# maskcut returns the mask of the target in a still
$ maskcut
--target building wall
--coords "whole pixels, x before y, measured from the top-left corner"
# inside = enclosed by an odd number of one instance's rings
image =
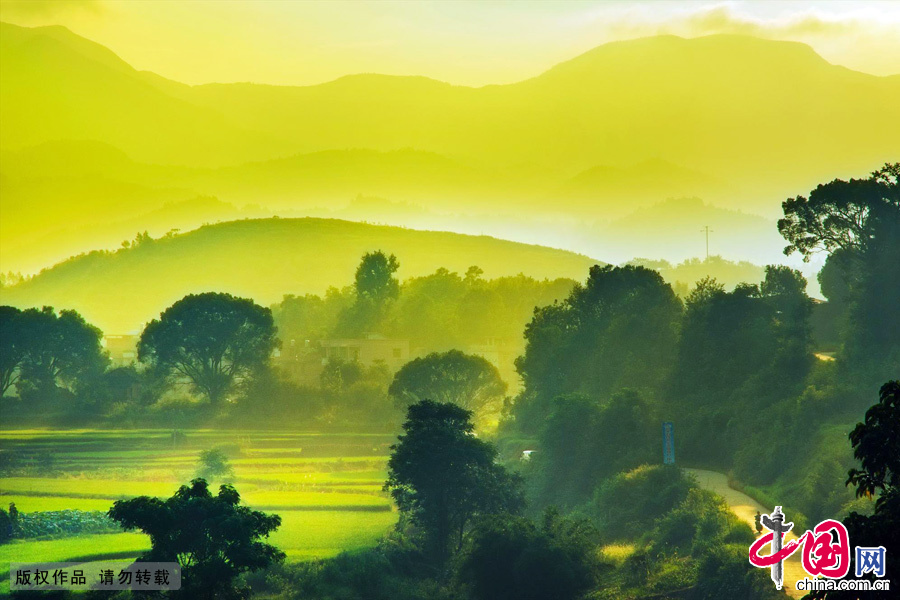
[[[325,340],[321,342],[324,360],[358,361],[361,365],[370,366],[379,363],[385,364],[393,373],[399,370],[410,358],[409,341],[392,339],[338,339],[334,340]]]

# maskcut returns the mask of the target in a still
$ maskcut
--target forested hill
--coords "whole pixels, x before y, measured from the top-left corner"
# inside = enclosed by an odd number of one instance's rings
[[[596,260],[567,251],[479,236],[430,231],[423,231],[329,219],[284,219],[272,218],[229,222],[205,226],[190,232],[154,239],[142,238],[115,252],[98,251],[69,259],[16,286],[3,289],[0,302],[21,307],[46,305],[76,309],[107,333],[120,333],[139,330],[143,324],[186,293],[208,291],[224,291],[253,298],[264,305],[280,300],[284,294],[324,293],[330,286],[349,286],[362,254],[379,249],[396,255],[400,262],[399,278],[425,275],[442,267],[463,274],[472,264],[481,267],[488,278],[521,273],[540,279],[566,277],[582,281]]]

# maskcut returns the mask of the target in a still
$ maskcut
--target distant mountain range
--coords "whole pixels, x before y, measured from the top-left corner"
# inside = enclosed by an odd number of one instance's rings
[[[737,36],[714,36],[692,39],[663,36],[606,44],[523,82],[474,88],[455,86],[425,78],[361,74],[307,87],[230,84],[189,86],[132,68],[108,49],[60,27],[26,28],[2,23],[0,35],[0,269],[34,270],[77,252],[116,245],[146,219],[148,229],[192,228],[209,221],[270,214],[307,214],[346,207],[359,195],[375,196],[446,217],[466,216],[493,224],[489,233],[520,238],[543,226],[541,241],[578,238],[564,222],[602,226],[671,197],[699,197],[714,206],[774,216],[781,201],[834,177],[859,176],[900,155],[900,76],[876,77],[829,64],[805,45]],[[199,201],[203,210],[183,209]]]
[[[599,262],[586,256],[564,251],[492,238],[434,231],[421,231],[328,219],[244,219],[205,227],[187,233],[170,235],[110,252],[93,252],[67,260],[18,285],[0,290],[0,302],[22,307],[48,305],[79,310],[88,320],[110,334],[140,330],[145,323],[188,292],[223,291],[249,297],[265,305],[279,301],[286,294],[324,293],[329,287],[350,285],[362,254],[379,249],[397,255],[401,266],[398,274],[402,279],[429,274],[441,267],[463,274],[472,264],[482,268],[486,277],[491,278],[522,273],[539,279],[567,277],[577,280],[585,279],[590,266]]]

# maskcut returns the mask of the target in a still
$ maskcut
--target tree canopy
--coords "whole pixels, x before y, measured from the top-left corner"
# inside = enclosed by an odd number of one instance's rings
[[[167,500],[145,496],[115,502],[108,515],[128,531],[138,529],[149,535],[151,540],[151,550],[142,556],[142,560],[156,562],[178,561],[183,569],[182,588],[173,595],[177,597],[218,599],[241,598],[245,596],[234,586],[234,578],[241,573],[260,569],[284,559],[284,553],[272,546],[261,541],[280,526],[281,518],[277,515],[268,515],[241,505],[239,493],[231,485],[221,485],[217,496],[212,495],[205,479],[194,479],[189,486],[182,486]]]
[[[900,212],[900,188],[897,183],[900,172],[900,163],[885,165],[866,179],[836,180],[826,184],[821,184],[806,197],[802,196],[787,199],[783,204],[784,217],[778,221],[778,230],[789,243],[784,252],[789,255],[797,250],[807,261],[817,251],[831,252],[840,249],[862,254],[869,250],[878,233],[879,221],[894,218],[894,214]]]
[[[870,516],[853,511],[842,521],[847,528],[850,540],[856,546],[885,548],[887,556],[895,556],[900,549],[900,381],[894,380],[886,383],[881,387],[878,402],[867,410],[864,421],[856,425],[849,435],[855,458],[859,461],[860,467],[849,470],[847,484],[855,487],[857,496],[877,496],[874,511]],[[813,592],[813,598],[836,600],[850,600],[858,597],[857,593],[843,591]],[[870,591],[866,596],[878,599],[894,598],[897,593]],[[869,572],[863,577],[872,580],[874,576]],[[855,561],[855,556],[851,555],[851,561]]]
[[[741,284],[729,293],[713,279],[700,280],[688,296],[674,368],[671,374],[667,395],[673,400],[662,415],[678,423],[683,435],[682,448],[693,460],[705,456],[712,450],[723,456],[730,455],[742,424],[756,421],[759,409],[798,392],[812,365],[809,323],[812,302],[805,292],[806,282],[800,273],[787,267],[766,266],[766,278],[759,284]],[[778,386],[767,385],[765,381],[779,381]]]
[[[532,460],[529,482],[529,497],[538,507],[553,505],[570,508],[589,500],[598,482],[624,469],[631,469],[651,460],[658,449],[658,430],[653,411],[637,392],[623,389],[606,402],[580,394],[565,395],[556,399],[537,440],[537,451]]]
[[[519,480],[495,462],[496,451],[491,444],[475,437],[470,412],[454,404],[426,401],[410,405],[398,443],[392,446],[392,453],[388,463],[388,477],[385,487],[391,494],[401,512],[424,531],[426,549],[441,572],[449,556],[461,547],[465,533],[474,518],[480,515],[517,512],[523,507]]]
[[[358,299],[368,299],[380,303],[388,299],[396,299],[399,293],[399,282],[394,275],[399,268],[399,262],[394,254],[388,255],[381,250],[367,253],[363,256],[355,274],[355,287]]]
[[[779,231],[789,243],[785,250],[786,255],[798,250],[807,261],[814,253],[823,251],[829,254],[820,276],[823,292],[834,307],[829,313],[839,324],[840,350],[846,364],[855,375],[860,375],[873,387],[900,370],[900,311],[895,309],[900,300],[900,201],[900,163],[888,163],[865,179],[837,180],[818,186],[807,198],[800,196],[783,202],[784,216],[778,223]]]
[[[95,382],[107,367],[108,359],[101,346],[102,334],[99,329],[87,323],[80,314],[72,310],[63,310],[57,313],[50,307],[20,311],[11,307],[0,307],[0,382],[4,393],[15,383],[20,395],[29,393],[44,396],[62,390],[71,393],[81,392],[88,382]]]
[[[596,532],[588,522],[562,518],[555,511],[547,510],[539,526],[524,517],[512,516],[491,517],[481,520],[473,530],[461,558],[458,576],[474,600],[574,600],[581,597],[595,583],[596,557]]]
[[[395,375],[388,392],[400,403],[407,406],[423,400],[433,400],[439,402],[450,402],[478,414],[488,411],[496,412],[500,408],[507,386],[502,380],[496,367],[484,358],[480,356],[466,354],[455,349],[444,353],[434,353],[413,360],[404,365]]]
[[[22,329],[23,325],[22,310],[9,306],[0,306],[0,398],[17,382],[20,373],[19,369],[27,353],[26,338]]]
[[[195,389],[215,404],[223,400],[237,380],[253,374],[265,366],[277,345],[276,330],[270,309],[259,306],[249,299],[238,298],[228,294],[211,292],[195,295],[189,295],[175,303],[161,314],[160,318],[149,323],[141,335],[138,346],[138,358],[166,374],[171,374],[188,379]]]
[[[676,344],[682,305],[670,287],[657,272],[643,267],[593,266],[585,285],[576,285],[565,301],[536,309],[532,320],[525,329],[526,353],[515,362],[528,391],[515,408],[518,426],[537,433],[544,418],[550,412],[549,404],[555,397],[570,393],[582,393],[601,398],[628,386],[650,395],[661,385],[670,367]]]

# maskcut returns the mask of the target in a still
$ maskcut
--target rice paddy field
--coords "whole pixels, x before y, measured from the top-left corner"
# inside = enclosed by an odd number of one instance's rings
[[[4,475],[0,479],[0,507],[14,503],[22,516],[53,511],[106,511],[115,500],[144,495],[167,497],[199,473],[199,452],[217,447],[227,455],[234,474],[224,477],[235,486],[245,503],[253,508],[281,515],[283,524],[268,540],[286,553],[288,562],[330,557],[340,552],[373,545],[395,523],[397,516],[382,488],[392,436],[381,434],[318,434],[199,430],[176,432],[169,430],[0,430],[0,453]],[[98,560],[135,558],[150,546],[148,537],[140,533],[112,531],[108,533],[60,534],[19,539],[0,546],[0,593],[9,590],[9,562]],[[223,481],[214,478],[212,488]]]

